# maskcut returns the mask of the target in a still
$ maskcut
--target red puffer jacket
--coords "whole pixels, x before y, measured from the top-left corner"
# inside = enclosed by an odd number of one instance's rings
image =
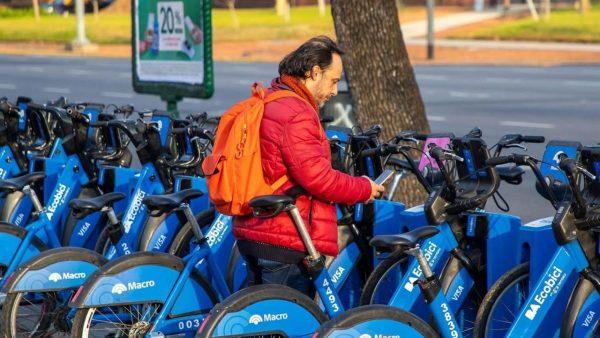
[[[305,222],[317,250],[323,254],[333,256],[338,255],[336,211],[333,203],[352,204],[369,200],[371,189],[368,179],[361,177],[354,177],[332,169],[329,144],[317,113],[309,103],[297,97],[287,97],[266,104],[260,130],[262,165],[266,181],[271,184],[282,176],[287,174],[291,181],[284,184],[276,193],[283,193],[295,186],[301,186],[307,193],[297,197],[296,204]],[[261,219],[250,216],[238,217],[234,220],[234,233],[239,242],[256,242],[282,248],[305,252],[305,248],[289,215],[285,212],[273,218]],[[275,79],[270,90],[290,90]]]

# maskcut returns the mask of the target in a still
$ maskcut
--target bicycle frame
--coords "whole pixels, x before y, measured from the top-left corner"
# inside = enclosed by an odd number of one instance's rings
[[[515,321],[508,332],[507,337],[514,337],[531,336],[537,333],[541,330],[541,325],[555,303],[561,290],[566,286],[566,282],[570,275],[581,272],[589,267],[589,263],[581,246],[577,239],[559,247],[548,264],[542,276],[531,291],[527,300],[517,316]]]
[[[63,170],[51,195],[50,203],[39,216],[39,219],[26,226],[27,234],[20,243],[7,243],[5,248],[11,247],[16,250],[2,250],[7,254],[11,255],[1,262],[10,262],[5,273],[6,276],[10,275],[23,261],[31,257],[32,251],[29,246],[35,238],[40,239],[43,243],[52,248],[61,246],[60,240],[58,236],[57,228],[60,223],[61,216],[67,205],[70,200],[79,193],[81,186],[87,184],[89,180],[77,155],[71,155]],[[1,240],[4,234],[0,234],[0,243],[13,241],[13,237],[9,237],[5,240]],[[4,286],[7,278],[3,278],[0,282],[0,286]]]
[[[227,237],[231,234],[232,220],[231,216],[218,215],[213,222],[202,242],[194,246],[190,254],[183,258],[184,267],[181,271],[154,264],[142,264],[128,268],[115,274],[106,274],[98,275],[98,279],[93,281],[91,289],[80,290],[73,300],[76,307],[93,307],[141,301],[149,297],[163,304],[160,311],[154,319],[152,328],[148,335],[157,332],[164,334],[175,334],[186,330],[195,332],[201,323],[212,304],[207,296],[202,297],[196,283],[190,282],[193,278],[192,274],[198,271],[211,278],[213,284],[216,288],[217,295],[221,300],[230,295],[230,292],[221,269],[217,253],[223,250],[223,246],[227,244]],[[110,289],[106,290],[105,286],[120,283],[124,285],[141,280],[151,280],[153,286],[149,294],[143,290],[132,290],[122,294]]]

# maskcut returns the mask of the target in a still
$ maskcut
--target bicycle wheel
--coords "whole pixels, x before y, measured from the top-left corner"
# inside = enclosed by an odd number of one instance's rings
[[[327,322],[312,337],[326,338],[325,337],[336,338],[359,337],[397,336],[414,338],[423,337],[429,338],[439,336],[434,329],[417,316],[397,308],[381,305],[368,305],[352,309]]]
[[[474,337],[504,337],[514,321],[516,316],[528,297],[530,288],[529,272],[530,264],[526,262],[515,267],[507,272],[494,283],[484,298],[476,316],[474,331]]]
[[[78,309],[74,318],[71,336],[80,338],[97,337],[144,337],[145,333],[151,328],[153,321],[158,314],[162,304],[158,303],[140,303],[117,306],[94,308],[96,307],[88,308]]]
[[[74,290],[69,290],[60,293],[56,292],[30,293],[24,292],[8,294],[5,300],[2,317],[2,337],[8,338],[25,337],[69,337],[69,325],[67,324],[66,315],[68,311],[67,303]]]
[[[360,305],[379,304],[388,304],[401,279],[406,272],[408,259],[406,255],[403,251],[400,250],[393,253],[376,267],[366,281],[360,300]]]
[[[264,284],[247,288],[236,293],[226,299],[213,308],[201,327],[197,337],[226,337],[247,338],[254,337],[269,338],[292,337],[309,337],[328,319],[314,301],[303,294],[287,286],[272,284]]]

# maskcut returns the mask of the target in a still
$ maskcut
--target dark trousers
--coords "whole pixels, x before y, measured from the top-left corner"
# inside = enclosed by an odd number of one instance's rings
[[[279,284],[288,286],[306,295],[310,298],[314,298],[315,294],[314,286],[307,273],[301,263],[297,264],[290,264],[248,256],[245,256],[248,266],[248,279],[249,285],[272,284]]]

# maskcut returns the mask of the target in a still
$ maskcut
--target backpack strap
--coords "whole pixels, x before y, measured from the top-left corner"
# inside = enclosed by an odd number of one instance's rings
[[[263,100],[265,104],[285,97],[295,97],[300,99],[304,101],[306,101],[306,100],[294,92],[290,90],[278,90],[273,92],[266,96]]]
[[[287,174],[285,174],[270,185],[273,191],[275,191],[280,188],[286,183],[291,180]]]
[[[263,86],[259,83],[254,83],[252,89],[253,95],[257,96],[263,100],[264,104],[274,101],[281,98],[288,97],[296,97],[304,101],[305,101],[302,97],[290,90],[278,90],[266,95],[266,91]],[[270,185],[273,191],[275,191],[280,188],[286,183],[291,181],[287,174],[281,177],[274,182]]]

